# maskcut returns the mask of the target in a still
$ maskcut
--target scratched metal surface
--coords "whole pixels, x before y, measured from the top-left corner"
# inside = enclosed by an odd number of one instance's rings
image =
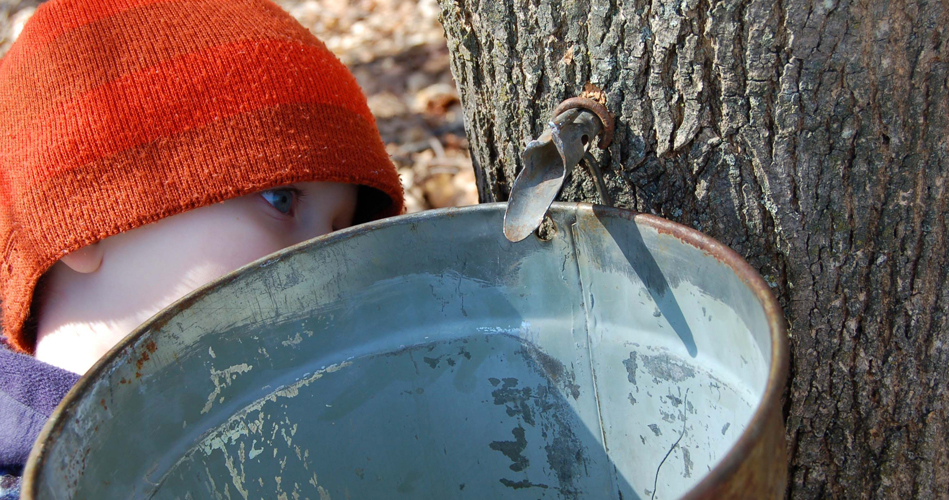
[[[504,205],[486,205],[406,216],[337,233],[258,261],[199,291],[156,316],[88,374],[49,422],[26,471],[25,498],[320,498],[574,498],[679,499],[721,463],[747,427],[760,428],[762,397],[778,398],[772,348],[775,326],[758,294],[723,260],[645,219],[575,204],[555,204],[550,212],[557,230],[549,242],[532,237],[518,243],[507,242],[501,231]]]

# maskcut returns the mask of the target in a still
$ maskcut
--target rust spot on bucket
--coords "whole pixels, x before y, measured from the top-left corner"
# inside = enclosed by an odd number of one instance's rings
[[[154,353],[158,350],[155,342],[150,340],[145,345],[145,351],[142,352],[140,357],[136,362],[136,367],[140,371],[144,363],[150,359],[149,353]],[[141,377],[137,372],[136,377]]]
[[[150,357],[147,351],[146,352],[142,352],[141,356],[139,358],[136,362],[136,366],[140,371],[145,361],[149,361]]]
[[[100,405],[104,408],[102,409],[107,410],[108,409],[104,398],[100,400]]]

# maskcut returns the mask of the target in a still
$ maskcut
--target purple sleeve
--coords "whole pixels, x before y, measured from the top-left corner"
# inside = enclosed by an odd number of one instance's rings
[[[55,408],[70,389],[79,380],[80,376],[37,360],[30,356],[13,352],[0,345],[0,472],[17,474],[21,470],[40,431]]]

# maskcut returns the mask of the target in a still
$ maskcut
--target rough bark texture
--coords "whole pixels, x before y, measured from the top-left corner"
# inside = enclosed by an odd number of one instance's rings
[[[601,89],[618,120],[616,139],[608,151],[597,153],[611,193],[619,206],[660,215],[708,233],[738,251],[765,277],[782,303],[790,325],[793,364],[785,410],[790,462],[790,495],[794,498],[947,498],[949,491],[949,255],[947,248],[947,175],[949,171],[949,5],[946,1],[728,0],[440,0],[454,73],[460,87],[482,201],[505,201],[517,171],[524,143],[541,132],[551,110],[564,98],[579,95],[587,82]],[[578,169],[567,180],[562,200],[596,200],[594,184]]]

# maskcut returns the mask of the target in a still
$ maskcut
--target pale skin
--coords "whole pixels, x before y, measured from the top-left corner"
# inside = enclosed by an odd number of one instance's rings
[[[270,253],[350,225],[356,206],[357,185],[310,182],[296,184],[232,199],[172,216],[109,238],[66,255],[48,271],[44,295],[38,298],[36,358],[69,371],[82,374],[135,328],[163,308],[206,283]]]

